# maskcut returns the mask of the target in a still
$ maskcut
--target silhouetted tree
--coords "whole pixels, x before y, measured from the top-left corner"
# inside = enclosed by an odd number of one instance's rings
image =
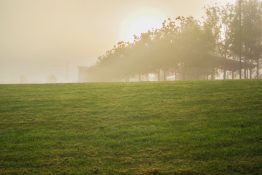
[[[121,41],[110,50],[100,57],[96,65],[89,68],[88,71],[90,81],[116,81],[127,80],[131,77],[138,76],[139,82],[143,76],[151,72],[157,73],[158,80],[166,79],[168,72],[175,72],[178,79],[207,79],[210,75],[213,80],[218,69],[223,70],[225,80],[226,78],[226,71],[232,70],[232,78],[234,78],[233,72],[239,67],[240,75],[242,79],[242,68],[251,72],[255,61],[257,66],[257,77],[259,77],[259,60],[261,57],[262,14],[261,2],[254,0],[243,0],[240,10],[240,4],[234,5],[218,6],[208,7],[206,10],[206,17],[202,23],[192,17],[177,17],[174,21],[169,18],[163,22],[162,27],[158,29],[153,29],[134,37],[134,41],[130,43]],[[234,59],[238,57],[238,63]]]

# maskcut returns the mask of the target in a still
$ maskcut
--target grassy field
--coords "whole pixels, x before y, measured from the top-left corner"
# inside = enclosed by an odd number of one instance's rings
[[[199,82],[190,82],[135,83],[62,84],[54,85],[0,85],[0,174],[73,174],[110,174],[114,175],[125,174],[166,175],[170,174],[179,175],[219,175],[262,174],[262,81],[207,81]]]

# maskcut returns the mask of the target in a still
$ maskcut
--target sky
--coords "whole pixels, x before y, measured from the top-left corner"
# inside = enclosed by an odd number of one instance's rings
[[[224,4],[228,2],[232,3],[235,0],[0,0],[0,83],[20,83],[22,78],[24,82],[31,83],[45,83],[51,75],[55,76],[58,82],[75,82],[78,80],[77,71],[78,66],[89,66],[95,64],[97,57],[104,54],[106,50],[110,49],[119,41],[130,41],[133,35],[155,27],[161,26],[162,21],[168,18],[175,18],[178,16],[193,16],[200,19],[203,14],[205,5],[216,3]]]

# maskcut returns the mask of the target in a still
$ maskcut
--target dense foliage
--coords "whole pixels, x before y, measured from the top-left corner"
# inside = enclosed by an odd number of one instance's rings
[[[202,20],[197,20],[192,17],[178,17],[174,20],[170,19],[164,21],[160,29],[154,29],[144,33],[139,36],[134,36],[134,41],[131,43],[121,41],[105,54],[99,58],[96,65],[88,69],[88,81],[110,81],[129,80],[130,77],[138,75],[140,80],[142,75],[148,75],[148,73],[154,73],[158,74],[158,79],[161,80],[161,72],[163,73],[162,80],[171,74],[175,74],[177,79],[213,79],[220,69],[224,72],[224,80],[228,77],[230,71],[232,79],[237,76],[240,78],[259,78],[259,68],[262,51],[262,2],[257,0],[243,0],[235,5],[215,6],[206,8],[206,17]]]

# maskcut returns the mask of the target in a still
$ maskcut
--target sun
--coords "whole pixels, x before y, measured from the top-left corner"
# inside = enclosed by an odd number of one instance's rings
[[[138,35],[149,30],[153,28],[159,28],[161,27],[163,22],[166,18],[164,14],[154,9],[142,9],[134,12],[128,16],[126,18],[123,22],[121,26],[121,36],[120,36],[122,40],[131,42],[135,38],[132,36],[137,35]]]

